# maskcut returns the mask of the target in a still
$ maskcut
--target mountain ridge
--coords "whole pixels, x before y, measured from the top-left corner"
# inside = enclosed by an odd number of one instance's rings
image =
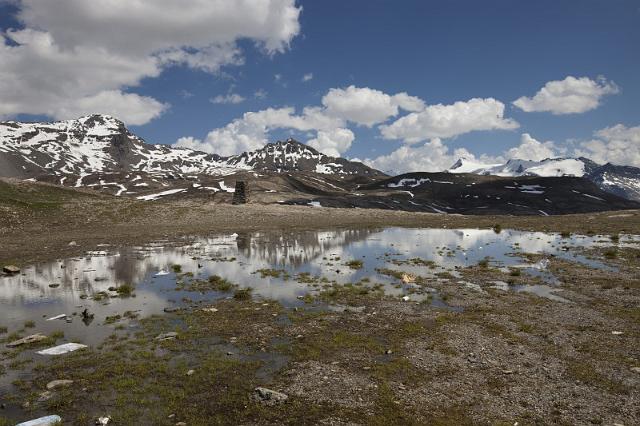
[[[620,166],[609,163],[602,165],[584,157],[561,157],[557,158],[549,158],[539,161],[512,159],[502,164],[483,164],[465,159],[459,159],[446,171],[452,173],[468,173],[480,175],[488,175],[506,177],[531,176],[550,177],[554,176],[559,177],[567,176],[582,177],[594,183],[602,190],[631,200],[640,201],[640,168],[629,166]]]

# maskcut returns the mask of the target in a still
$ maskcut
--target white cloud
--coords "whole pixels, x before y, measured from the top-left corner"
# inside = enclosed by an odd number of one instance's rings
[[[321,108],[308,107],[303,109],[302,114],[296,115],[294,108],[287,107],[277,109],[271,108],[256,112],[249,112],[221,128],[212,130],[203,141],[189,137],[180,139],[176,144],[177,146],[194,148],[203,151],[226,156],[257,149],[264,145],[268,142],[267,136],[270,131],[277,129],[291,129],[304,132],[311,131],[317,131],[316,146],[333,150],[348,149],[353,138],[349,142],[345,130],[352,134],[348,129],[343,129],[344,121],[338,118],[327,116]]]
[[[93,99],[106,99],[111,103],[104,107],[120,113],[119,117],[127,122],[140,124],[158,115],[167,107],[155,100],[124,92],[129,88],[137,86],[142,79],[157,77],[166,67],[179,64],[208,72],[216,72],[224,65],[237,65],[243,62],[242,53],[236,42],[241,39],[251,39],[268,54],[284,51],[300,29],[298,20],[301,9],[295,5],[295,0],[217,0],[213,1],[191,0],[138,0],[134,2],[107,0],[58,0],[54,2],[39,0],[23,0],[16,2],[20,10],[18,18],[26,29],[16,31],[8,30],[0,38],[0,116],[8,117],[23,113],[48,115],[56,119],[71,118],[69,114],[95,113]]]
[[[619,88],[614,82],[608,81],[604,77],[599,78],[595,81],[585,77],[577,78],[570,76],[561,81],[550,81],[531,98],[523,96],[512,103],[525,112],[550,112],[556,115],[581,113],[592,110],[598,107],[602,98],[606,95],[615,94],[619,93]]]
[[[424,107],[424,102],[418,98],[402,93],[392,96],[378,90],[367,88],[360,88],[352,85],[345,89],[339,88],[330,89],[328,93],[322,98],[322,103],[326,108],[328,114],[362,125],[370,127],[386,121],[390,118],[397,115],[399,111],[399,107],[411,111],[419,110]]]
[[[304,75],[302,79],[303,82],[307,82],[312,80],[314,78],[313,73],[308,73]]]
[[[266,98],[268,95],[267,91],[266,91],[263,89],[258,89],[254,94],[254,98],[262,100],[262,99],[266,99]]]
[[[505,154],[508,159],[517,159],[535,161],[540,161],[549,158],[557,157],[557,149],[553,141],[541,142],[535,139],[528,133],[524,133],[521,137],[521,143],[516,147],[509,149]]]
[[[57,118],[72,117],[78,117],[87,114],[87,112],[110,115],[116,117],[127,117],[128,124],[135,125],[142,125],[161,115],[169,106],[159,102],[153,98],[140,96],[136,94],[124,93],[117,91],[104,91],[93,96],[76,99],[75,102],[68,105],[59,105],[55,111],[49,114]]]
[[[401,108],[407,111],[412,112],[419,112],[424,110],[426,106],[423,100],[415,96],[411,96],[404,92],[397,94],[392,97],[392,102]]]
[[[328,131],[318,131],[317,137],[308,141],[307,144],[313,147],[319,151],[329,156],[338,157],[349,149],[352,143],[355,139],[355,135],[351,130],[344,128],[339,128]]]
[[[595,138],[589,141],[581,142],[575,150],[574,155],[587,157],[598,163],[605,163],[609,162],[619,165],[627,165],[640,167],[640,126],[632,127],[627,127],[621,123],[595,132]]]
[[[238,94],[234,93],[230,93],[226,95],[219,95],[209,100],[215,104],[238,104],[244,102],[246,99],[242,96]]]
[[[471,153],[463,148],[455,149],[452,154],[448,148],[439,138],[435,138],[419,146],[403,146],[389,154],[373,159],[365,159],[364,163],[379,170],[395,174],[411,172],[439,172],[450,168],[458,159],[463,158],[475,161],[489,163],[499,163],[501,159],[491,158],[483,156],[479,160]]]
[[[423,111],[412,113],[400,118],[391,124],[381,126],[381,133],[385,139],[401,139],[408,143],[415,143],[435,138],[449,138],[474,131],[487,130],[508,130],[518,128],[519,124],[515,121],[504,117],[504,111],[505,107],[503,103],[492,98],[483,99],[475,98],[465,102],[457,102],[451,105],[428,105]]]

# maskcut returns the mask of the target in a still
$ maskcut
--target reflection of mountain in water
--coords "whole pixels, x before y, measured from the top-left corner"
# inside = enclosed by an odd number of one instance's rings
[[[271,233],[255,233],[239,235],[237,239],[238,251],[248,259],[253,259],[268,263],[278,267],[290,266],[297,267],[323,256],[356,242],[364,241],[373,234],[382,230],[358,229],[360,230],[351,230],[329,231],[324,232],[312,231]]]

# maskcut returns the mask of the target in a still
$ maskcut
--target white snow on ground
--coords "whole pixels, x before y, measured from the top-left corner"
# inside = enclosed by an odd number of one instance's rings
[[[605,201],[605,200],[599,197],[584,193],[581,195],[583,195],[587,197],[601,201]]]
[[[308,203],[308,205],[314,207],[319,208],[317,207],[322,207],[321,203],[317,201],[312,201]]]
[[[220,181],[219,184],[221,190],[228,193],[235,193],[235,189],[233,188],[227,187],[224,181]]]
[[[188,189],[184,188],[181,188],[183,189],[175,189],[169,190],[159,193],[146,195],[137,197],[137,199],[145,201],[152,201],[156,200],[161,197],[178,193],[184,192]]]
[[[529,168],[526,170],[528,174],[532,174],[544,177],[550,177],[573,176],[580,177],[585,174],[585,165],[582,161],[575,159],[566,159],[564,160],[548,161],[538,166]]]
[[[407,187],[415,187],[419,186],[424,183],[431,182],[431,179],[427,178],[421,179],[409,178],[405,178],[398,181],[400,182],[394,183],[390,183],[386,186],[390,188]]]

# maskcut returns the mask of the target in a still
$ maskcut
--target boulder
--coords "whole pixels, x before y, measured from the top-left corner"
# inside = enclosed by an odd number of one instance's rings
[[[12,275],[20,273],[20,268],[14,265],[7,265],[2,268],[4,273]]]

